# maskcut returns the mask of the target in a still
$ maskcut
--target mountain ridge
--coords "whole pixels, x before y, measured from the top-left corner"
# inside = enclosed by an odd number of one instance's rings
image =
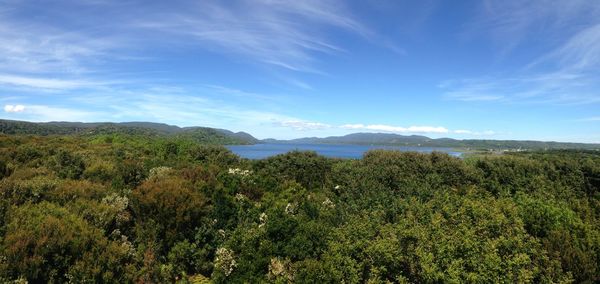
[[[406,146],[427,147],[441,147],[480,150],[515,150],[546,149],[575,149],[600,150],[600,144],[568,142],[522,140],[459,139],[449,138],[432,138],[421,135],[405,135],[390,133],[357,132],[341,136],[315,137],[307,137],[285,140],[281,140],[269,138],[260,140],[245,131],[235,132],[224,129],[196,126],[184,127],[162,123],[137,121],[127,122],[70,122],[64,121],[34,122],[0,119],[0,134],[49,135],[79,135],[112,134],[118,133],[125,134],[133,134],[155,136],[172,136],[190,138],[199,142],[214,141],[223,144],[250,144],[265,143],[288,144],[294,143],[299,144],[341,144],[364,145]]]
[[[342,144],[365,145],[407,146],[462,148],[478,150],[488,150],[492,149],[496,150],[505,149],[509,150],[546,149],[577,149],[600,150],[600,144],[588,143],[524,140],[504,140],[472,139],[432,138],[421,135],[403,135],[391,133],[381,133],[359,132],[341,136],[317,137],[309,137],[286,140],[268,139],[260,140],[267,143],[284,143],[319,144]]]
[[[146,135],[154,137],[167,136],[190,138],[199,142],[204,142],[213,141],[219,144],[254,144],[260,141],[246,132],[234,132],[224,129],[194,126],[195,127],[181,127],[164,123],[146,122],[72,122],[61,121],[41,122],[32,122],[12,120],[0,119],[0,134],[15,135],[39,135],[43,136],[52,135],[86,135],[119,134]]]

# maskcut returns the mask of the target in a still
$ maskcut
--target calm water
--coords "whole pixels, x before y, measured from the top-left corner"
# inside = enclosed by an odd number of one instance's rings
[[[314,151],[323,156],[341,158],[361,158],[366,151],[374,149],[383,149],[390,150],[409,151],[429,153],[435,151],[448,153],[450,155],[460,157],[462,153],[449,148],[427,147],[388,146],[347,145],[319,144],[256,144],[254,145],[236,145],[226,146],[234,153],[244,158],[253,159],[261,159],[295,150],[306,151]]]

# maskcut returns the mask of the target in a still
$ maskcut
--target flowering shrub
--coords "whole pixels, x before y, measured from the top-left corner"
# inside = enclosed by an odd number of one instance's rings
[[[252,174],[252,171],[248,170],[244,170],[239,168],[229,168],[228,171],[229,174],[241,176],[248,176]]]
[[[233,271],[237,264],[232,250],[222,247],[217,249],[215,261],[214,260],[216,270],[220,270],[225,276],[229,276]]]
[[[172,168],[163,166],[159,166],[161,167],[157,167],[150,169],[149,174],[147,179],[158,179],[166,177],[168,174],[172,172]]]

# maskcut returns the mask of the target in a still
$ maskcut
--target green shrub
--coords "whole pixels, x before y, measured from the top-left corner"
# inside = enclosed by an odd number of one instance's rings
[[[54,168],[57,175],[62,178],[79,179],[82,175],[85,169],[85,164],[82,157],[76,154],[73,154],[65,150],[60,149],[54,158]]]

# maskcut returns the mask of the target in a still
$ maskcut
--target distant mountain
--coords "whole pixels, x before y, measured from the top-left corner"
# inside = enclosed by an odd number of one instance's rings
[[[91,123],[75,122],[52,122],[38,123],[0,119],[0,134],[59,135],[91,135],[118,134],[141,135],[155,137],[177,137],[191,139],[200,143],[221,144],[289,143],[304,144],[341,144],[431,147],[442,147],[481,150],[491,150],[568,149],[600,150],[600,144],[571,143],[535,141],[499,140],[468,139],[464,140],[445,138],[439,138],[435,139],[419,135],[403,135],[387,133],[355,133],[342,136],[334,136],[322,138],[311,137],[288,140],[265,139],[259,140],[245,132],[233,132],[228,130],[204,127],[180,127],[161,123],[145,122],[124,122],[120,123],[104,122]]]
[[[460,148],[478,150],[486,150],[490,149],[499,150],[505,149],[509,150],[528,149],[579,149],[600,150],[600,144],[571,143],[557,142],[531,141],[505,140],[491,140],[471,139],[463,140],[448,138],[439,138],[435,139],[424,136],[416,135],[407,136],[403,135],[386,133],[355,133],[342,136],[334,136],[322,138],[313,137],[288,140],[284,140],[266,139],[261,141],[265,143],[289,143],[312,144],[344,144],[367,145],[409,146]]]
[[[161,123],[143,122],[125,122],[121,123],[103,122],[94,123],[72,122],[51,122],[39,123],[9,120],[4,120],[0,119],[0,134],[51,135],[91,135],[114,134],[144,135],[154,137],[169,136],[193,139],[201,143],[224,144],[253,144],[260,141],[244,131],[235,133],[228,130],[203,127],[180,127]]]
[[[318,138],[314,137],[289,140],[289,142],[296,143],[309,143],[346,144],[375,145],[391,145],[411,143],[421,143],[424,141],[429,141],[433,139],[423,136],[413,135],[407,136],[385,133],[354,133],[343,136],[334,136],[322,138]]]

